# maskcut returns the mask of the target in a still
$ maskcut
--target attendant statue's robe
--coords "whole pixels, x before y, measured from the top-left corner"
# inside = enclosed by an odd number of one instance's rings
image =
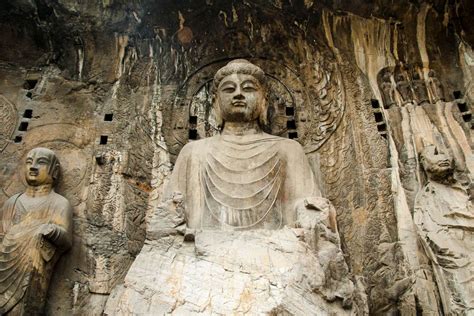
[[[432,261],[436,278],[446,315],[471,315],[474,311],[474,208],[466,192],[460,187],[446,185],[431,180],[418,194],[416,200],[414,218],[427,253]]]
[[[33,315],[42,313],[53,268],[62,253],[71,247],[72,237],[72,211],[69,202],[63,197],[52,190],[48,195],[29,199],[28,206],[21,202],[23,193],[14,195],[5,202],[0,218],[0,232],[3,238],[0,248],[0,314],[21,315]],[[41,228],[44,224],[53,224],[53,231],[48,239],[40,234]]]
[[[307,159],[300,144],[292,140],[263,133],[241,136],[219,135],[187,144],[181,151],[176,163],[170,184],[165,195],[170,196],[175,192],[180,192],[184,195],[185,207],[185,220],[189,228],[226,230],[239,229],[278,229],[286,225],[293,226],[296,220],[296,204],[304,198],[320,196],[320,192],[315,187],[314,178]]]

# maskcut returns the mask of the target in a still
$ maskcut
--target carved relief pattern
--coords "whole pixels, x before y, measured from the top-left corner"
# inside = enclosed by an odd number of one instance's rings
[[[8,101],[3,95],[0,95],[0,152],[2,152],[11,140],[12,135],[15,129],[17,121],[17,112],[13,104]]]
[[[370,100],[371,91],[367,84],[361,83],[356,79],[359,74],[353,67],[347,64],[340,65],[343,74],[347,101],[350,105],[338,129],[334,135],[320,151],[321,157],[321,168],[324,178],[326,193],[338,212],[338,224],[341,234],[341,241],[348,253],[348,257],[354,273],[365,276],[368,283],[368,294],[374,285],[381,281],[373,278],[373,272],[379,268],[378,263],[380,259],[379,254],[373,252],[374,244],[396,240],[396,233],[394,229],[396,222],[392,212],[393,208],[390,191],[390,175],[386,171],[388,152],[386,142],[382,137],[378,135],[376,127],[371,123]],[[393,282],[399,275],[395,275],[386,282]],[[384,268],[389,272],[393,268]],[[381,303],[376,300],[375,304]]]

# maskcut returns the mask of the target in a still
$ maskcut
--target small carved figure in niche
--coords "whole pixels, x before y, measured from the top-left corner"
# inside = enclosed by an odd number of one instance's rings
[[[412,82],[414,94],[414,100],[416,101],[417,105],[421,105],[427,103],[429,103],[429,99],[426,84],[425,82],[420,76],[417,72],[414,73]]]
[[[384,106],[385,110],[391,107],[396,103],[395,100],[395,89],[391,81],[390,74],[391,73],[387,72],[383,75],[382,80],[384,81],[381,83],[381,87]]]
[[[428,182],[417,195],[415,205],[414,217],[424,248],[431,260],[444,309],[445,315],[466,315],[474,312],[474,209],[466,190],[454,180],[453,175],[454,169],[453,158],[439,150],[435,145],[425,146],[420,155],[420,161],[428,177]]]
[[[435,103],[439,101],[439,100],[444,101],[445,101],[444,90],[442,85],[439,79],[437,78],[436,73],[434,70],[430,70],[428,74],[429,78],[428,81],[428,85],[430,93],[432,99],[432,103]]]
[[[72,241],[72,211],[70,203],[65,198],[54,191],[53,186],[59,174],[59,162],[53,151],[45,148],[35,148],[27,154],[25,176],[27,184],[26,191],[12,196],[5,203],[1,213],[0,234],[2,241],[0,248],[0,313],[11,315],[34,315],[41,314],[43,309],[51,275],[55,264],[63,252],[71,247]]]
[[[403,106],[413,101],[413,94],[410,85],[404,74],[398,74],[396,78],[396,82],[397,90],[399,94],[401,100],[400,101],[400,106]]]

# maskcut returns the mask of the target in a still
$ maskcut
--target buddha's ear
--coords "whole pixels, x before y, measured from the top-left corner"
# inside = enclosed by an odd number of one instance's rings
[[[221,129],[223,125],[222,113],[221,112],[220,103],[218,100],[218,99],[215,94],[213,94],[212,99],[212,104],[214,109],[215,117],[216,124],[219,129]]]
[[[261,104],[260,104],[258,121],[261,127],[268,125],[268,120],[267,113],[268,115],[267,100],[267,96],[265,93],[265,95]]]
[[[56,183],[59,177],[60,171],[60,165],[58,161],[55,161],[52,167],[51,175],[53,179],[53,182]]]

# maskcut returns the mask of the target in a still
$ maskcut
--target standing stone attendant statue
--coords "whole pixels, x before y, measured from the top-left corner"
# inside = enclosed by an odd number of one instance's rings
[[[441,101],[445,101],[444,91],[443,86],[438,78],[436,73],[434,70],[430,70],[428,74],[429,79],[428,80],[428,86],[432,101],[433,104],[441,100]]]
[[[427,183],[416,197],[414,219],[419,231],[420,236],[425,249],[432,262],[433,268],[444,309],[445,315],[472,315],[474,311],[474,208],[466,190],[453,179],[453,158],[439,150],[436,146],[431,145],[424,148],[420,156],[422,165],[429,179]]]
[[[410,84],[408,80],[404,74],[401,73],[397,75],[396,80],[396,84],[399,97],[400,101],[400,106],[404,106],[409,103],[413,102],[413,93],[411,89]]]
[[[59,161],[52,150],[44,148],[35,148],[27,154],[25,176],[27,184],[26,191],[12,196],[5,202],[0,217],[0,232],[2,240],[0,247],[0,314],[15,315],[37,315],[42,313],[52,272],[55,264],[63,252],[72,246],[72,211],[70,203],[65,198],[54,191],[53,185],[59,174]]]
[[[412,83],[414,92],[414,97],[417,104],[417,105],[421,105],[429,103],[429,99],[426,84],[424,80],[422,79],[418,73],[413,74],[413,79]]]
[[[390,76],[390,74],[388,71],[383,74],[381,86],[382,95],[384,108],[387,109],[391,108],[392,106],[396,104],[395,99],[395,90],[392,84]]]

